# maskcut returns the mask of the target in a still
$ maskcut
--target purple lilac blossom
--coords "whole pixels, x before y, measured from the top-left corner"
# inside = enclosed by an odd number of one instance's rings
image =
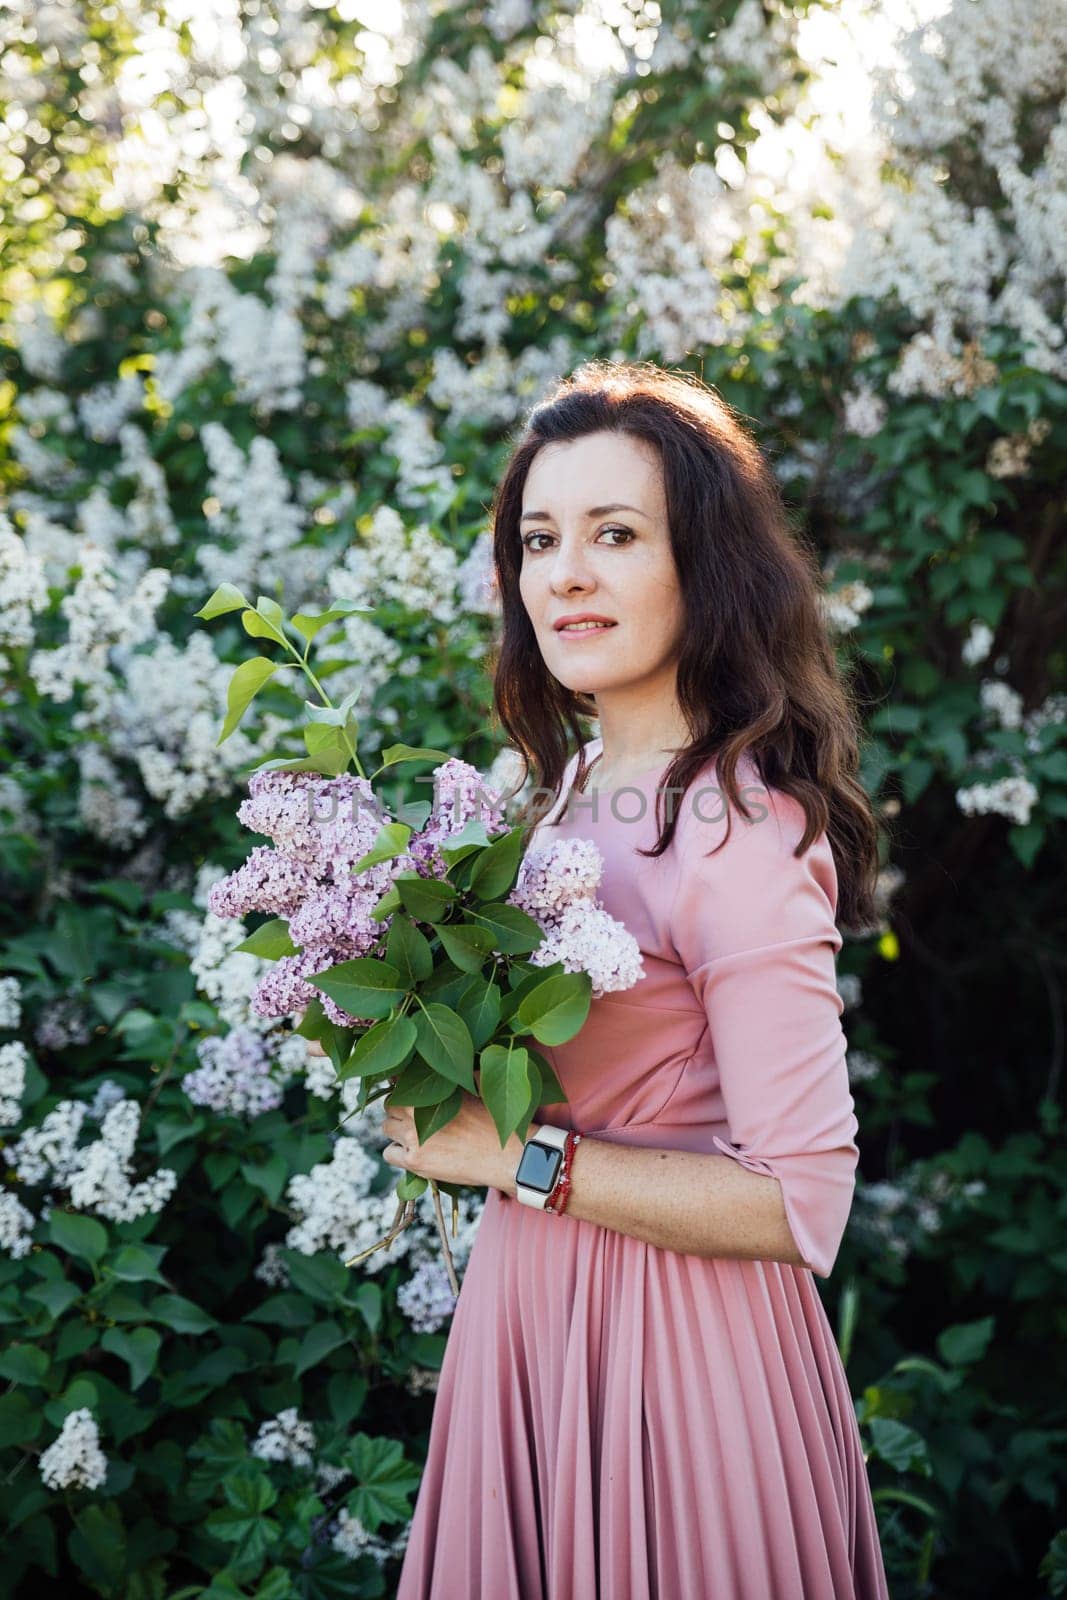
[[[566,972],[587,972],[592,981],[592,999],[631,988],[645,975],[640,947],[622,923],[611,917],[596,896],[604,861],[594,842],[571,837],[529,847],[508,900],[534,919],[544,931],[544,941],[528,958],[533,965],[550,966],[559,961]]]
[[[185,1092],[193,1103],[240,1116],[253,1117],[280,1106],[283,1096],[283,1086],[271,1076],[273,1059],[261,1035],[249,1027],[237,1026],[224,1036],[207,1037],[198,1042],[197,1051],[201,1066],[186,1075],[182,1083]]]

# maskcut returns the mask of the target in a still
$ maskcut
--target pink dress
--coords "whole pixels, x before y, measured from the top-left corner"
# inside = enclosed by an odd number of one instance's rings
[[[397,1600],[889,1600],[878,1532],[850,1389],[813,1275],[829,1276],[850,1211],[858,1149],[835,980],[837,874],[825,834],[794,860],[805,819],[797,801],[762,785],[753,767],[739,769],[756,822],[733,812],[730,840],[716,857],[702,857],[726,833],[711,763],[680,805],[676,840],[659,859],[632,853],[655,843],[655,792],[664,768],[609,794],[572,795],[558,828],[541,822],[534,838],[589,837],[605,858],[599,898],[641,945],[645,974],[632,989],[596,999],[578,1036],[547,1054],[569,1099],[534,1116],[602,1141],[721,1154],[778,1180],[804,1268],[771,1260],[708,1258],[662,1249],[593,1222],[537,1211],[491,1187],[455,1308]]]

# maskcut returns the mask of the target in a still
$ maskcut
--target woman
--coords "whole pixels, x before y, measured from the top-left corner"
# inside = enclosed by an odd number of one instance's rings
[[[793,539],[772,475],[733,411],[699,381],[644,365],[587,364],[531,415],[494,501],[495,557],[503,610],[494,699],[503,724],[552,796],[532,836],[592,838],[605,860],[600,900],[639,940],[646,974],[633,989],[595,1000],[580,1034],[548,1055],[568,1100],[540,1108],[527,1138],[545,1125],[581,1131],[561,1213],[516,1202],[517,1137],[503,1150],[485,1107],[472,1095],[457,1118],[420,1147],[409,1108],[387,1112],[385,1160],[413,1173],[490,1190],[452,1323],[398,1600],[877,1600],[888,1595],[872,1502],[848,1382],[812,1275],[829,1276],[850,1210],[858,1151],[835,978],[836,914],[858,929],[871,922],[879,834],[857,774],[857,725],[819,609],[817,564]],[[596,716],[600,737],[585,746],[579,719]]]

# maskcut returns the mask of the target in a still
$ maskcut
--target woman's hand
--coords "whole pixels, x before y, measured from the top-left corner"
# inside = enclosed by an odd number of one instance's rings
[[[514,1174],[523,1150],[523,1141],[514,1133],[502,1150],[495,1124],[485,1104],[478,1096],[462,1090],[462,1105],[455,1117],[423,1143],[419,1145],[412,1107],[389,1105],[387,1097],[382,1129],[393,1141],[382,1151],[384,1159],[391,1164],[426,1178],[450,1183],[497,1187],[506,1193],[514,1195]],[[526,1137],[532,1137],[537,1125],[531,1124]]]
[[[461,1108],[455,1117],[423,1144],[419,1144],[412,1107],[389,1106],[387,1097],[382,1127],[392,1140],[381,1153],[388,1163],[427,1178],[451,1183],[498,1187],[507,1194],[514,1196],[514,1174],[523,1150],[523,1140],[513,1134],[502,1150],[494,1121],[481,1098],[464,1091]],[[308,1055],[324,1057],[328,1054],[319,1041],[307,1041]],[[534,1137],[538,1124],[530,1122],[526,1137]]]

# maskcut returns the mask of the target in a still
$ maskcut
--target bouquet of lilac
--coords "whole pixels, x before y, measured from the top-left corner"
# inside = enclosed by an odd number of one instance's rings
[[[305,703],[304,755],[272,757],[253,772],[237,817],[271,843],[254,846],[242,865],[210,889],[209,908],[224,918],[265,912],[269,918],[239,947],[273,963],[252,994],[251,1007],[265,1017],[301,1016],[297,1033],[322,1043],[340,1080],[359,1079],[356,1112],[381,1096],[412,1109],[420,1144],[457,1115],[465,1090],[484,1100],[504,1147],[514,1133],[524,1138],[537,1107],[565,1101],[563,1089],[537,1043],[553,1047],[574,1037],[586,1020],[591,998],[632,987],[644,974],[638,943],[595,899],[603,862],[591,841],[565,840],[524,850],[524,828],[508,826],[501,797],[486,787],[478,769],[441,751],[396,743],[384,750],[375,776],[406,763],[436,759],[434,801],[411,822],[392,815],[359,763],[351,698],[334,707],[308,662],[311,643],[320,630],[358,606],[340,601],[325,612],[284,617],[278,604],[261,596],[254,608],[234,586],[222,585],[197,615],[206,620],[240,608],[246,633],[279,646],[292,660],[255,655],[234,670],[220,743],[234,730],[257,692],[280,670],[304,672],[318,699]],[[405,1172],[397,1183],[397,1219],[372,1251],[386,1246],[414,1217],[414,1200],[430,1183],[452,1291],[458,1293],[438,1190],[452,1194],[454,1228],[459,1187]]]

